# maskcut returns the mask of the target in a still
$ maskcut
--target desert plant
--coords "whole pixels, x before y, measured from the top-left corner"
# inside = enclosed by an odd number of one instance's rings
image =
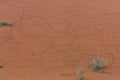
[[[105,65],[105,60],[102,58],[97,57],[96,59],[92,60],[91,65],[93,69],[93,71],[98,71],[99,72]]]
[[[78,80],[83,80],[84,78],[84,74],[82,69],[81,69],[77,71]]]
[[[0,26],[12,26],[12,23],[10,22],[6,22],[2,21],[1,23],[0,21]]]

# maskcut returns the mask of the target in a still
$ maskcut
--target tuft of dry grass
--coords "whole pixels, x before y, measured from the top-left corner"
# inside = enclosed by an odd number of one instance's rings
[[[0,26],[12,26],[14,25],[10,22],[6,22],[2,21],[0,22]]]
[[[84,78],[84,74],[82,69],[81,69],[77,71],[78,80],[83,80]]]

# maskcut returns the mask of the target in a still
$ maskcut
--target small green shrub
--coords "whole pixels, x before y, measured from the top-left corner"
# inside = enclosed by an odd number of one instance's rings
[[[78,80],[83,80],[84,78],[84,74],[82,69],[81,69],[77,71]]]
[[[91,65],[93,69],[93,71],[98,71],[99,72],[105,65],[105,60],[102,58],[97,57],[96,59],[92,60]]]

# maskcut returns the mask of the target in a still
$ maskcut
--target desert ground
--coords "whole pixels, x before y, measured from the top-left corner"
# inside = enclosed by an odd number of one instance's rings
[[[12,27],[6,26],[0,26],[0,65],[4,67],[0,69],[0,79],[3,80],[78,80],[76,73],[81,67],[84,71],[85,76],[84,80],[120,80],[120,9],[119,0],[0,0],[0,21],[7,21],[12,22],[13,26]],[[103,57],[106,61],[106,65],[105,69],[111,73],[102,74],[104,73],[97,73],[92,71],[89,65],[91,60],[97,57]]]

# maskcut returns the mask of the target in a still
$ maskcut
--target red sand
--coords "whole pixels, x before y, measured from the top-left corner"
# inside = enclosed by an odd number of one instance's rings
[[[0,17],[1,21],[8,21],[13,22],[14,27],[0,27],[0,63],[5,67],[0,70],[0,79],[3,80],[77,80],[76,72],[79,68],[83,68],[85,72],[85,80],[119,80],[120,78],[119,74],[120,74],[120,44],[120,9],[119,0],[0,0]],[[98,57],[96,56],[104,57],[107,62],[106,68],[111,74],[104,74],[96,73],[92,72],[88,65],[91,59]]]

